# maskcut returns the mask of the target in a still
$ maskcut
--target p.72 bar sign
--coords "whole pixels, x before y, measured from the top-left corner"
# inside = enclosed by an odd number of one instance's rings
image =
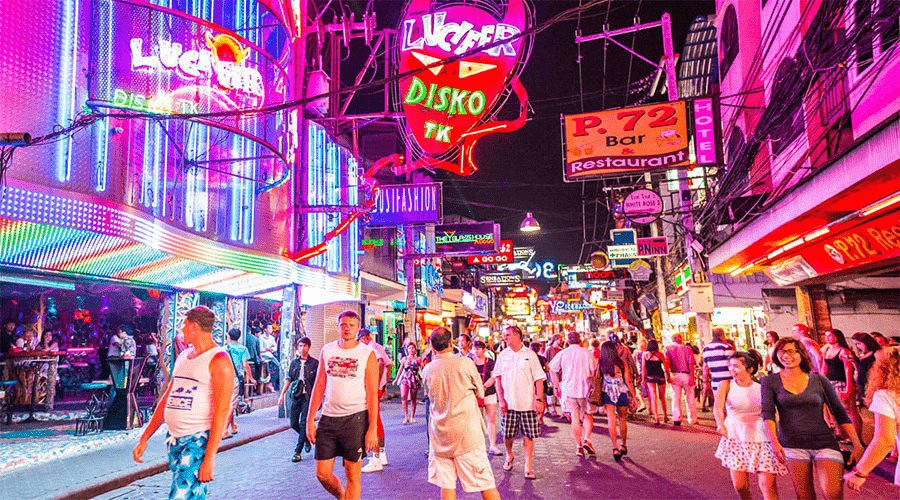
[[[563,116],[563,124],[565,143],[565,180],[574,182],[590,177],[684,166],[689,163],[689,145],[685,101],[674,102]]]

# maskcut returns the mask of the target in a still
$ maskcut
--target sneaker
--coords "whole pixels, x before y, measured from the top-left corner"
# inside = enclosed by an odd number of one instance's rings
[[[677,426],[681,426],[682,422],[680,420],[676,420],[675,422],[674,420],[674,425]]]
[[[589,455],[594,456],[596,455],[596,451],[592,445],[589,441],[585,440],[582,445],[582,448],[583,452]]]
[[[302,458],[300,453],[299,452],[294,454],[291,460],[294,463],[302,461]]]
[[[585,458],[585,451],[583,447],[578,447],[576,450],[576,455],[582,458]]]
[[[361,472],[366,473],[381,471],[383,470],[382,462],[381,461],[380,456],[376,455],[371,457],[368,463],[363,467],[362,466]]]
[[[383,467],[384,466],[388,465],[388,461],[384,448],[381,448],[379,451],[380,460]]]

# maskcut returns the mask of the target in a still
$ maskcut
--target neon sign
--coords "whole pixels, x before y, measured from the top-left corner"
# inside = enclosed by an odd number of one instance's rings
[[[395,50],[400,73],[415,73],[398,81],[398,96],[409,133],[408,142],[417,157],[412,161],[394,168],[395,175],[425,166],[440,168],[465,176],[478,170],[472,159],[472,149],[481,137],[493,133],[514,131],[522,127],[526,118],[528,95],[518,79],[526,61],[532,38],[519,36],[533,23],[533,13],[525,0],[497,1],[494,7],[488,2],[472,5],[457,2],[434,9],[430,0],[409,0],[401,21],[402,34]],[[516,94],[520,104],[519,118],[511,121],[491,121],[511,91]],[[449,58],[472,52],[484,48],[461,59],[445,62]]]
[[[130,41],[131,65],[132,70],[160,69],[175,70],[184,79],[201,81],[215,77],[216,82],[224,89],[235,90],[256,96],[262,100],[265,94],[262,76],[257,69],[243,66],[250,50],[244,47],[233,37],[227,34],[212,35],[205,31],[203,35],[207,48],[184,49],[182,45],[158,37],[156,46],[150,46],[151,55],[143,55],[144,39],[133,37]]]

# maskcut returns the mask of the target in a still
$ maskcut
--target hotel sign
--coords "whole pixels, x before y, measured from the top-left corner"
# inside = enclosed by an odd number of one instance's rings
[[[438,223],[442,222],[442,183],[430,183],[428,184],[396,185],[382,186],[378,192],[375,204],[369,215],[368,226],[394,226],[406,224],[415,224]]]

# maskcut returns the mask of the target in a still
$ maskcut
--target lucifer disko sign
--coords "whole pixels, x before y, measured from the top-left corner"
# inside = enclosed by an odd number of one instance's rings
[[[524,0],[498,0],[473,3],[443,2],[441,8],[436,8],[431,0],[409,0],[402,18],[395,52],[399,73],[405,76],[398,81],[398,105],[404,116],[408,132],[407,139],[415,156],[405,165],[395,168],[395,174],[425,166],[441,168],[463,175],[474,173],[477,169],[472,160],[472,149],[479,138],[491,133],[514,131],[523,126],[526,118],[527,94],[518,79],[531,48],[532,36],[521,36],[533,23],[533,12]],[[515,92],[520,104],[520,117],[511,121],[493,121],[497,112],[511,92]]]

